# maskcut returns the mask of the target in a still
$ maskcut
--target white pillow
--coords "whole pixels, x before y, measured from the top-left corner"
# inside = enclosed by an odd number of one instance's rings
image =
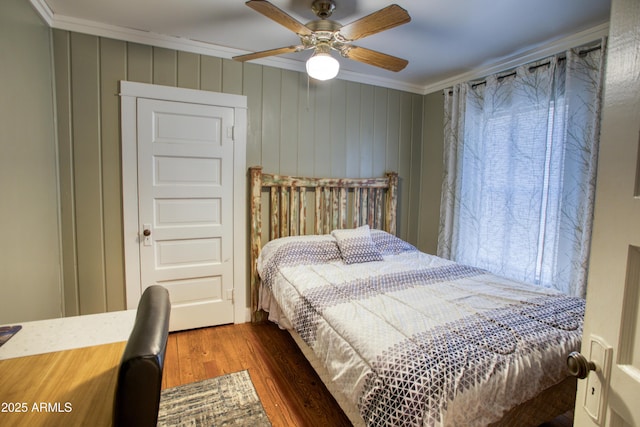
[[[401,253],[410,251],[414,252],[418,251],[416,247],[405,241],[385,231],[376,229],[371,229],[370,231],[372,240],[380,252],[384,256],[393,255],[397,255]]]
[[[332,230],[331,235],[336,239],[343,261],[348,264],[360,263],[383,260],[383,256],[374,243],[371,236],[370,230],[368,224],[354,229],[346,229]]]

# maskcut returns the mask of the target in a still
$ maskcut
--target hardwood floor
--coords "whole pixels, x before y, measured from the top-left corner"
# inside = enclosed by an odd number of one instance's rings
[[[163,377],[163,389],[247,369],[273,427],[300,426],[351,426],[350,422],[310,365],[289,334],[270,322],[254,324],[229,325],[171,333],[168,340]],[[539,427],[569,427],[573,425],[573,416],[569,413]]]
[[[247,369],[267,414],[273,426],[347,426],[351,424],[288,333],[271,323],[248,324],[221,326],[187,331],[170,334],[165,359],[163,379],[163,388],[175,386]]]
[[[572,411],[565,414],[559,416],[550,422],[543,423],[540,427],[573,427],[573,413]]]

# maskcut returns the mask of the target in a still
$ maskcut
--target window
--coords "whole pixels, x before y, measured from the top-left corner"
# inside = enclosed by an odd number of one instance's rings
[[[521,66],[507,77],[489,76],[483,84],[461,83],[445,94],[445,171],[438,255],[486,269],[494,273],[533,284],[556,288],[570,294],[584,296],[593,204],[596,158],[599,127],[599,105],[601,78],[602,50],[598,49],[581,56],[577,51],[568,52],[566,58],[555,58],[530,66]]]

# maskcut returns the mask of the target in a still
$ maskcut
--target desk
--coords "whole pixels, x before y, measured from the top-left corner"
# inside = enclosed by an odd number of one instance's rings
[[[95,314],[26,322],[18,322],[13,324],[20,324],[23,328],[7,341],[4,345],[0,346],[0,360],[64,350],[99,345],[127,340],[132,330],[137,310],[128,310]]]
[[[136,310],[125,311],[21,323],[23,328],[0,348],[0,426],[111,426],[113,402],[119,364],[135,319]]]
[[[0,361],[0,376],[2,383],[0,387],[0,426],[108,426],[112,424],[113,399],[116,384],[118,368],[126,342],[120,342],[4,360]]]

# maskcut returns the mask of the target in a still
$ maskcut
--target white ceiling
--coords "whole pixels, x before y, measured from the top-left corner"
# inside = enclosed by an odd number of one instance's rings
[[[438,89],[464,77],[479,77],[485,73],[553,53],[570,46],[590,41],[607,33],[610,5],[610,0],[397,0],[398,4],[408,11],[412,19],[409,23],[359,40],[354,44],[406,59],[410,62],[403,71],[396,73],[342,58],[339,78],[423,93]],[[32,5],[51,27],[214,55],[227,58],[240,54],[299,44],[299,39],[294,33],[246,6],[243,0],[31,0]],[[380,0],[335,0],[337,7],[331,19],[344,25],[391,4]],[[316,18],[310,8],[312,0],[269,0],[303,24]],[[310,51],[261,59],[257,63],[302,71]]]

